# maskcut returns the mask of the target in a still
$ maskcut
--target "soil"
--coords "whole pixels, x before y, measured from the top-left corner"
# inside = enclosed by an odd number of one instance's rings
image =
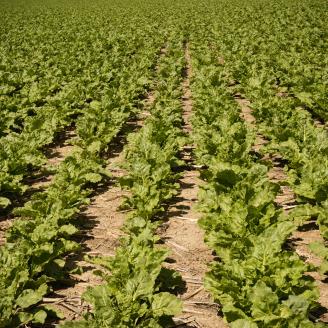
[[[49,149],[46,154],[49,160],[48,161],[48,165],[57,165],[63,161],[70,153],[74,147],[71,143],[72,139],[76,137],[75,129],[71,127],[71,128],[65,131],[59,138],[59,144],[55,147]]]
[[[82,318],[82,314],[90,310],[90,306],[82,301],[82,295],[88,286],[95,286],[103,282],[99,277],[93,274],[93,270],[98,268],[83,259],[86,255],[93,256],[97,255],[106,256],[114,256],[116,248],[119,246],[119,240],[123,233],[121,229],[124,223],[127,211],[123,211],[119,208],[125,198],[129,196],[129,192],[121,189],[118,182],[119,178],[124,176],[125,172],[119,165],[123,160],[123,149],[126,144],[127,135],[134,132],[143,126],[143,122],[148,113],[145,109],[141,114],[127,122],[121,134],[118,135],[109,146],[109,150],[106,155],[109,163],[107,167],[111,174],[110,181],[101,186],[95,192],[91,200],[91,204],[85,208],[78,218],[80,225],[80,232],[77,236],[76,240],[81,244],[81,252],[70,258],[70,266],[82,269],[82,274],[70,274],[69,286],[62,286],[56,289],[54,293],[47,298],[48,302],[52,302],[54,307],[61,311],[64,316],[64,321],[78,320]],[[151,92],[145,100],[145,108],[150,105],[153,100],[152,93]]]
[[[165,262],[165,266],[180,273],[185,284],[178,296],[183,302],[183,313],[174,319],[177,326],[184,328],[200,327],[205,328],[224,328],[228,327],[220,314],[220,306],[214,302],[210,294],[204,289],[203,280],[208,268],[208,264],[214,260],[214,256],[204,241],[204,233],[197,223],[201,215],[196,208],[198,203],[197,196],[202,183],[199,172],[194,164],[193,153],[195,146],[191,144],[184,147],[181,151],[181,157],[185,162],[179,182],[180,188],[178,195],[171,201],[164,216],[165,221],[158,232],[165,245],[170,251],[169,261]],[[82,270],[82,274],[71,274],[67,285],[56,286],[53,293],[43,300],[45,304],[50,304],[62,312],[65,321],[77,320],[81,318],[83,313],[90,311],[89,305],[83,302],[81,296],[88,286],[99,285],[103,281],[92,273],[97,267],[84,260],[84,255],[91,255],[114,256],[116,248],[118,247],[126,212],[119,209],[125,197],[130,193],[122,190],[118,185],[118,181],[126,172],[118,166],[123,160],[123,151],[127,134],[141,128],[144,124],[144,120],[151,115],[147,109],[155,102],[155,93],[150,91],[146,97],[144,104],[144,109],[139,116],[127,123],[128,130],[121,134],[111,143],[108,155],[108,169],[112,175],[111,179],[96,190],[91,200],[91,204],[84,209],[78,218],[81,225],[80,233],[76,236],[76,240],[81,244],[81,252],[70,257],[69,262],[72,267],[78,267]],[[315,221],[308,221],[301,230],[295,232],[288,242],[304,261],[317,265],[320,264],[320,259],[312,254],[308,247],[311,242],[322,240]],[[189,48],[186,43],[185,50],[186,69],[184,73],[182,102],[184,123],[183,130],[186,134],[192,134],[192,126],[190,120],[193,110],[192,96],[190,88],[190,79],[192,72]],[[47,153],[49,159],[48,165],[58,166],[72,150],[69,140],[75,136],[72,130],[65,132],[61,143]],[[296,206],[295,195],[290,187],[283,185],[275,202],[287,212]],[[267,174],[271,181],[281,184],[287,177],[279,157],[270,157],[272,167]],[[251,103],[237,94],[235,98],[241,109],[241,116],[252,128],[256,129],[256,120],[252,113]],[[328,287],[317,272],[308,273],[317,281],[320,292],[320,302],[323,308],[328,308]],[[51,182],[52,174],[31,182],[34,189],[42,190]],[[253,150],[257,153],[267,141],[261,134],[257,134]],[[0,221],[0,246],[4,239],[4,231],[11,225],[10,220]],[[320,313],[315,318],[328,323],[328,315]],[[166,55],[166,50],[164,46],[160,51],[160,55]],[[224,64],[223,57],[220,63]]]
[[[66,320],[73,320],[80,319],[83,312],[90,310],[88,306],[81,300],[81,296],[88,286],[94,286],[103,283],[101,279],[91,272],[98,267],[84,260],[85,255],[93,256],[97,255],[108,256],[114,256],[116,247],[119,245],[119,239],[122,234],[121,229],[126,214],[119,209],[125,196],[128,196],[128,192],[122,190],[117,185],[117,180],[124,175],[124,171],[115,166],[122,161],[122,151],[110,159],[110,164],[107,168],[111,171],[112,177],[111,182],[107,185],[103,186],[92,199],[91,203],[81,214],[78,218],[81,224],[81,228],[76,240],[82,245],[82,252],[78,254],[70,259],[74,267],[78,267],[83,270],[82,274],[75,275],[71,275],[70,287],[64,287],[55,291],[55,293],[48,298],[60,299],[60,302],[54,304],[64,315]]]
[[[184,290],[179,294],[179,298],[183,301],[183,313],[175,319],[176,323],[181,327],[193,327],[216,328],[227,327],[222,318],[218,314],[219,305],[214,303],[212,297],[203,287],[203,278],[208,269],[208,264],[214,259],[211,251],[204,242],[204,231],[196,224],[201,215],[195,209],[199,187],[202,183],[198,170],[194,170],[192,150],[195,145],[187,145],[181,152],[181,158],[185,160],[187,169],[183,170],[182,175],[179,181],[180,187],[179,193],[172,201],[165,215],[167,222],[161,229],[160,235],[165,244],[171,251],[170,260],[165,266],[180,272],[185,283]],[[183,108],[184,132],[190,134],[191,128],[190,117],[192,113],[192,100],[190,88],[190,82],[191,70],[189,49],[187,44],[185,48],[185,57],[187,64],[184,76],[182,104]]]
[[[165,264],[169,268],[180,272],[185,283],[184,289],[179,296],[183,302],[183,314],[177,318],[189,324],[181,327],[204,327],[213,328],[228,327],[218,315],[219,306],[215,303],[210,295],[203,287],[203,279],[208,269],[208,264],[213,261],[213,256],[211,251],[204,242],[204,233],[197,223],[200,215],[195,208],[197,205],[197,195],[202,181],[199,177],[199,172],[191,169],[183,172],[182,178],[179,181],[181,188],[179,193],[167,211],[166,218],[170,221],[160,234],[167,247],[171,249],[170,262]]]
[[[6,241],[5,234],[7,230],[11,227],[12,223],[12,219],[13,218],[9,217],[7,218],[6,218],[2,221],[0,221],[0,246],[2,246]]]

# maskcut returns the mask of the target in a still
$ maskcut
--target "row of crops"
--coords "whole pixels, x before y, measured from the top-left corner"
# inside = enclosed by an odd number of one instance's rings
[[[180,171],[185,164],[180,155],[184,146],[193,144],[193,157],[203,182],[198,198],[198,210],[203,214],[198,226],[205,232],[205,242],[215,255],[204,278],[204,285],[220,308],[227,323],[234,328],[249,327],[321,327],[318,312],[324,310],[319,303],[320,291],[316,282],[308,273],[318,272],[323,282],[328,272],[328,141],[325,123],[327,119],[328,77],[327,37],[328,5],[324,0],[305,1],[255,0],[249,2],[218,0],[201,1],[111,0],[82,1],[0,0],[0,221],[11,221],[0,250],[0,327],[43,326],[62,317],[55,308],[44,303],[70,274],[70,257],[82,249],[75,236],[80,233],[79,215],[90,203],[96,189],[112,179],[107,154],[118,135],[126,135],[122,165],[124,175],[119,182],[121,188],[130,191],[122,206],[128,212],[122,229],[123,235],[113,256],[88,257],[88,261],[99,268],[96,272],[103,284],[89,287],[82,297],[91,307],[80,320],[60,322],[62,327],[173,327],[184,306],[178,294],[183,276],[165,265],[171,251],[162,244],[158,231],[169,203],[178,194]],[[313,219],[321,236],[307,247],[322,261],[316,266],[305,262],[288,243],[291,235]],[[287,178],[282,183],[289,186],[296,196],[291,210],[287,212],[275,201],[282,188],[271,180],[268,173],[273,164],[268,158],[280,156]],[[74,130],[73,149],[55,168],[49,164],[47,154],[67,129]],[[192,99],[191,131],[184,130],[183,83],[186,79],[189,83]],[[235,100],[236,95],[248,99],[256,122],[253,128],[241,116],[242,109]],[[35,192],[31,184],[34,178],[51,173],[51,182]],[[140,128],[130,133],[126,125],[146,110],[147,115]],[[259,133],[267,142],[258,150],[253,150]]]

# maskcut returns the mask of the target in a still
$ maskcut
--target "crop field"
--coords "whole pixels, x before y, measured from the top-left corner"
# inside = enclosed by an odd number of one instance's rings
[[[326,327],[328,322],[328,2],[323,0],[48,0],[0,0],[0,327],[125,328],[305,328]]]

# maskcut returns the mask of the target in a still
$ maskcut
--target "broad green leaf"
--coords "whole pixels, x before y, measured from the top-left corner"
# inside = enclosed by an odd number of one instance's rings
[[[182,310],[182,302],[176,296],[166,292],[162,293],[156,294],[153,297],[152,306],[152,310],[154,314],[154,315],[159,317],[165,315],[171,316],[180,314]]]
[[[41,301],[44,295],[48,292],[49,288],[48,288],[47,284],[42,284],[39,288],[35,290],[29,289],[25,289],[18,297],[16,301],[16,304],[22,308],[25,309]]]

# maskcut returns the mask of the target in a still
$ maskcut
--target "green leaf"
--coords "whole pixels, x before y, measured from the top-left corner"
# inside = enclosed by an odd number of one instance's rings
[[[0,197],[0,207],[5,208],[11,204],[11,202],[8,198],[2,197]]]
[[[33,314],[32,313],[24,312],[19,312],[18,315],[19,320],[21,324],[27,323],[31,321],[32,321],[33,317]]]
[[[84,178],[88,181],[92,183],[97,183],[101,181],[102,180],[102,176],[100,174],[94,173],[88,173],[84,175]]]
[[[47,317],[47,312],[43,310],[41,310],[37,311],[33,316],[33,320],[31,320],[35,323],[39,323],[43,324],[45,321]]]
[[[18,297],[16,301],[17,305],[24,309],[29,307],[41,301],[44,295],[48,292],[49,288],[46,284],[42,284],[37,290],[27,289],[24,290]]]
[[[231,323],[231,328],[256,328],[259,326],[256,323],[249,319],[239,319]]]
[[[61,234],[69,235],[70,236],[76,233],[77,231],[78,233],[78,229],[74,226],[71,224],[67,224],[69,225],[64,225],[60,227],[59,232]]]
[[[180,314],[182,311],[182,301],[177,298],[176,296],[166,292],[161,293],[153,295],[152,308],[155,316],[159,316],[158,317],[166,315],[171,316]]]
[[[64,319],[65,317],[65,316],[61,311],[50,305],[44,305],[39,308],[43,309],[46,312],[48,317],[55,318]]]
[[[255,320],[262,321],[268,323],[272,320],[278,318],[274,313],[277,309],[279,304],[279,300],[277,296],[264,282],[260,281],[253,287],[253,292],[251,296],[252,306],[252,315]]]
[[[93,154],[94,153],[98,153],[100,151],[101,147],[101,142],[99,141],[95,141],[93,142],[87,147],[87,151]]]

